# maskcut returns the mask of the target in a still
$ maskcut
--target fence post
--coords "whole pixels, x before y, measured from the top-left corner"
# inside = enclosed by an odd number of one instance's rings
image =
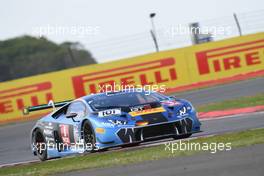
[[[242,37],[242,33],[240,25],[236,14],[234,13],[233,15],[238,29],[240,37],[241,35]]]

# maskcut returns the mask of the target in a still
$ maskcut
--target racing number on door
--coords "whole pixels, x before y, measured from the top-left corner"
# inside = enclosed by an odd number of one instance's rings
[[[70,143],[69,130],[69,125],[60,125],[60,132],[62,139],[63,143],[65,143],[69,144]]]

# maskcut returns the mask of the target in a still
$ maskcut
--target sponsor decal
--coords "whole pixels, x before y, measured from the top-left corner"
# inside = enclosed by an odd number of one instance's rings
[[[183,108],[179,110],[179,115],[182,116],[186,114],[187,110],[185,106]]]
[[[110,123],[106,122],[102,122],[101,124],[105,127],[113,128],[115,126],[111,121]]]
[[[30,101],[31,105],[34,106],[44,103],[45,102],[40,102],[40,99],[44,96],[47,102],[52,99],[53,95],[51,92],[52,85],[51,82],[44,82],[36,84],[35,84],[19,87],[13,89],[9,89],[0,91],[0,114],[13,113],[11,112],[20,111],[25,107],[26,102]],[[41,92],[41,95],[37,94]],[[26,105],[29,106],[29,104]]]
[[[116,126],[121,125],[126,125],[127,123],[127,121],[119,120],[115,120],[109,119],[108,121],[114,125],[118,125]]]
[[[98,113],[98,117],[104,117],[114,115],[120,115],[121,114],[121,110],[119,109],[108,109],[110,110],[99,111]]]
[[[135,116],[143,115],[155,113],[162,112],[163,112],[166,110],[162,107],[158,107],[160,108],[145,109],[147,110],[137,111],[129,112],[130,115],[134,117]]]
[[[53,135],[53,130],[48,129],[44,129],[43,133],[49,136]]]
[[[187,106],[185,106],[181,107],[181,108],[177,113],[178,118],[179,117],[184,116],[188,116],[188,110],[189,112],[192,108],[189,106],[185,107]]]
[[[60,130],[60,132],[63,143],[65,143],[69,144],[70,142],[69,129],[69,125],[63,125],[65,124],[59,126]]]
[[[129,64],[126,66],[118,67],[106,70],[85,74],[80,75],[72,77],[72,81],[75,95],[76,97],[80,97],[90,93],[94,93],[99,92],[98,87],[108,87],[106,85],[110,85],[114,88],[114,84],[125,85],[132,85],[136,84],[136,82],[142,85],[150,85],[164,83],[172,81],[177,79],[177,75],[175,67],[175,58],[165,58],[158,60],[134,64]],[[167,77],[163,76],[166,74],[164,72],[169,75]],[[107,90],[101,90],[101,92],[105,92]]]
[[[217,48],[209,50],[201,51],[196,53],[196,58],[198,66],[198,70],[200,75],[204,75],[212,73],[219,72],[246,67],[250,67],[250,66],[262,64],[261,61],[260,57],[264,50],[264,41],[263,39],[261,40],[253,41],[234,45],[230,45],[225,47]]]
[[[151,105],[147,104],[147,105],[138,106],[130,107],[130,109],[132,112],[137,111],[141,111],[149,109],[151,109]]]

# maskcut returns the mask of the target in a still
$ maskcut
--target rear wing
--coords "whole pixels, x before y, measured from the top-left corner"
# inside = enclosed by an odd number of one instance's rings
[[[54,108],[63,106],[68,103],[72,101],[73,100],[68,100],[60,102],[56,102],[54,103],[51,99],[48,104],[44,104],[36,106],[27,107],[23,109],[23,114],[26,115],[30,113],[31,112],[36,111],[43,110],[51,108],[56,109]]]

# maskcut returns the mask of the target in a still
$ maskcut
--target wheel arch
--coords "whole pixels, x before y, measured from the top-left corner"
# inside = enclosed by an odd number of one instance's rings
[[[87,119],[84,119],[81,123],[81,127],[80,125],[81,131],[82,132],[84,124],[85,123],[87,122],[89,125],[95,136],[95,131],[94,127],[89,119],[85,118]]]
[[[43,133],[43,129],[41,127],[37,126],[35,126],[31,131],[30,140],[31,138],[31,146],[33,143],[33,136],[36,131],[36,130],[40,130],[41,131],[43,136],[45,137],[45,135]]]

